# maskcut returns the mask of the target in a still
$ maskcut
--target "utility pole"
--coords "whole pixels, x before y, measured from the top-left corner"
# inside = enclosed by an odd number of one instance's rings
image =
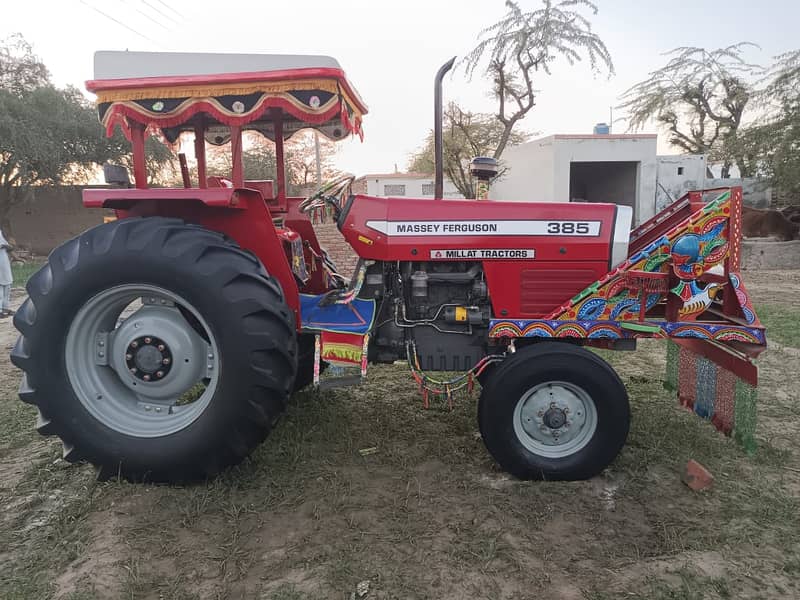
[[[322,183],[321,176],[321,157],[320,146],[319,133],[316,129],[314,132],[315,140],[315,155],[316,173],[316,177],[317,187],[321,187]]]

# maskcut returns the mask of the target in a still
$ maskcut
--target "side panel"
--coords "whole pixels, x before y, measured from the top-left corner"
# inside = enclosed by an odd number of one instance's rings
[[[441,200],[356,196],[342,228],[344,237],[362,257],[388,261],[482,261],[495,316],[541,317],[548,314],[609,271],[617,209],[613,204],[587,203],[537,203],[461,200]]]
[[[436,250],[535,250],[527,255],[530,260],[555,261],[609,261],[616,207],[612,204],[542,203],[460,200],[442,200],[356,196],[342,228],[343,235],[361,257],[382,260],[481,260],[481,253],[470,257],[465,252],[438,256]]]

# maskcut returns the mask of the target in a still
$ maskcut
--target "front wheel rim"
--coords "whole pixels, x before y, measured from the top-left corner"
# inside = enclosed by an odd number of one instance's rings
[[[585,447],[596,433],[598,422],[597,409],[591,397],[583,388],[572,383],[561,381],[552,381],[539,384],[531,388],[522,395],[516,405],[513,417],[514,431],[518,440],[529,451],[536,455],[554,459],[563,458],[573,455]]]
[[[162,437],[181,431],[196,421],[208,407],[219,383],[221,361],[217,343],[212,331],[198,310],[178,294],[151,284],[126,284],[104,290],[91,298],[78,310],[69,327],[65,345],[65,361],[68,379],[79,402],[98,422],[119,433],[140,438]]]

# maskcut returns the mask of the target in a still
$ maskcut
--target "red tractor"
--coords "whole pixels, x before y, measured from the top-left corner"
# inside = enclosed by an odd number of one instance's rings
[[[366,107],[335,59],[317,56],[231,55],[101,52],[95,56],[95,78],[86,85],[96,95],[100,119],[110,134],[118,125],[132,142],[135,187],[130,187],[126,170],[107,169],[112,188],[84,190],[84,206],[114,210],[117,217],[60,245],[27,284],[28,298],[13,319],[20,334],[11,359],[23,372],[19,397],[39,408],[38,431],[63,439],[65,459],[95,463],[102,474],[155,482],[203,479],[243,460],[271,431],[294,391],[308,385],[360,382],[369,363],[407,360],[421,388],[447,394],[474,378],[482,383],[478,423],[487,448],[503,468],[521,478],[577,479],[595,476],[617,456],[628,435],[630,412],[626,389],[613,369],[588,347],[632,349],[638,337],[665,337],[696,346],[696,350],[745,373],[766,339],[737,273],[741,190],[717,191],[710,203],[702,193],[691,194],[631,233],[631,208],[610,204],[441,199],[441,79],[452,61],[438,73],[436,199],[371,197],[351,191],[352,177],[339,178],[305,199],[286,195],[283,141],[309,127],[335,141],[360,132]],[[193,181],[182,155],[183,188],[147,188],[145,138],[151,132],[174,144],[193,135],[198,177]],[[310,215],[330,215],[360,260],[351,280],[339,274],[318,242]],[[257,132],[275,142],[277,181],[245,181],[242,157],[244,131]],[[232,170],[229,177],[207,176],[206,145],[231,145]],[[361,374],[343,381],[318,377],[327,363],[354,364]],[[426,371],[461,371],[463,376],[436,384]],[[493,174],[492,161],[476,160],[474,173],[484,181]]]

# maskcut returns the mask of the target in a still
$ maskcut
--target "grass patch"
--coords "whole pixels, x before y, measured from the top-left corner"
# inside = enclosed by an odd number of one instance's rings
[[[657,577],[653,576],[646,578],[643,586],[639,583],[635,584],[637,589],[628,591],[623,597],[633,600],[725,600],[734,597],[729,584],[724,578],[698,575],[686,565],[676,570]],[[603,592],[588,593],[587,600],[611,600],[621,597]],[[641,591],[641,587],[646,587],[645,591]]]
[[[13,287],[24,287],[32,274],[39,270],[43,264],[38,262],[31,262],[29,263],[22,263],[12,264]]]
[[[772,338],[784,345],[800,348],[800,311],[786,306],[780,306],[765,304],[760,304],[755,310],[765,328],[766,326],[768,342]]]
[[[55,460],[60,454],[60,445],[55,445],[38,457],[40,462],[31,466],[14,489],[16,496],[24,500],[18,503],[13,514],[0,525],[0,546],[9,552],[3,562],[0,578],[0,597],[6,599],[49,598],[56,592],[55,577],[82,556],[90,540],[86,522],[97,494],[92,469],[71,466]]]
[[[623,598],[674,600],[793,597],[800,572],[800,499],[790,491],[795,483],[792,456],[761,439],[757,456],[751,459],[706,421],[678,407],[673,393],[663,390],[664,345],[642,343],[639,352],[598,352],[615,367],[629,391],[633,414],[628,445],[605,473],[589,482],[520,482],[502,473],[483,446],[476,425],[477,394],[458,398],[452,411],[438,400],[426,411],[405,365],[371,366],[367,384],[357,388],[296,394],[280,424],[250,458],[209,482],[193,486],[135,485],[122,482],[95,484],[88,467],[67,467],[57,460],[56,444],[48,447],[12,492],[19,501],[0,530],[0,598],[52,598],[59,575],[84,568],[89,578],[67,598],[262,598],[266,600],[295,600],[301,598],[349,598],[360,581],[370,580],[370,598],[489,598],[582,597],[600,600]],[[700,461],[717,477],[712,490],[693,493],[678,478],[688,457]],[[13,424],[2,440],[12,448],[25,444],[31,414],[15,414],[0,403],[0,420]],[[536,591],[531,588],[531,572],[536,574]],[[23,412],[31,408],[14,401]]]
[[[34,428],[37,413],[35,408],[20,401],[15,394],[7,398],[0,398],[0,421],[2,425],[0,429],[0,458],[5,453],[5,449],[13,449],[27,444],[40,437]]]

